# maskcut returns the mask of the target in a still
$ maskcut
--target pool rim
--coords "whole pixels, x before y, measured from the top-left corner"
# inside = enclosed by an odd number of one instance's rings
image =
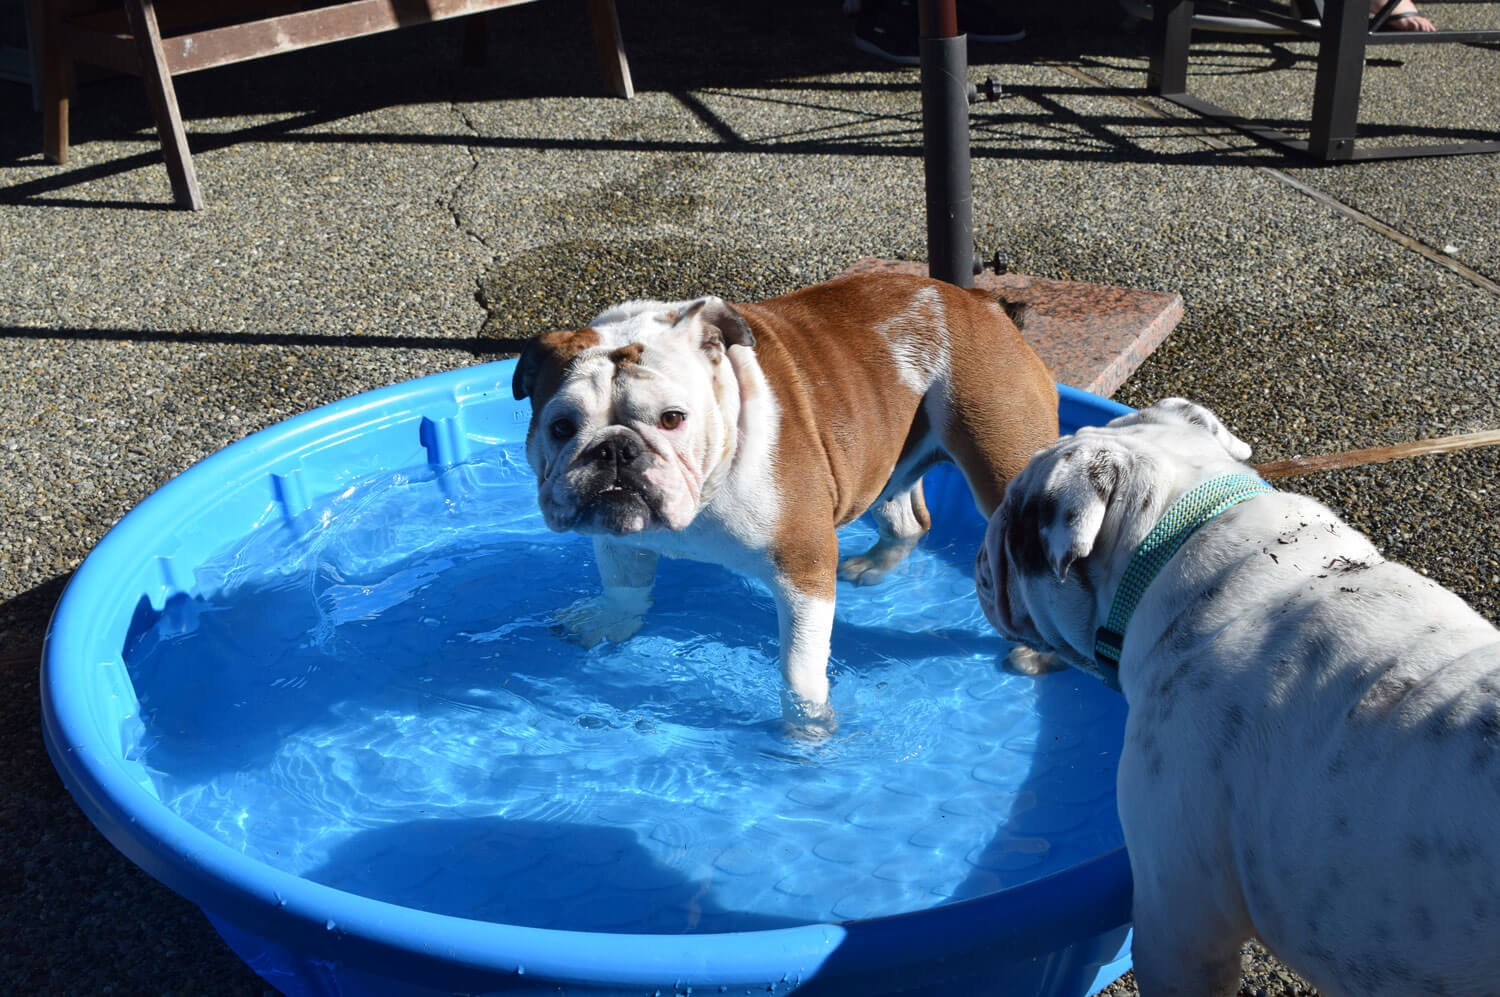
[[[164,885],[241,930],[266,938],[298,937],[299,943],[339,960],[373,962],[395,977],[448,985],[519,972],[565,983],[653,986],[675,978],[709,986],[766,978],[769,965],[784,978],[812,978],[835,952],[869,970],[919,959],[925,947],[935,960],[959,945],[1024,952],[1042,938],[1056,950],[1129,922],[1130,871],[1123,846],[1052,874],[984,896],[876,918],[751,931],[682,935],[586,932],[472,920],[405,907],[312,882],[250,858],[187,822],[138,784],[88,706],[99,682],[88,670],[115,665],[90,646],[95,621],[119,611],[114,559],[154,557],[138,540],[212,507],[214,497],[228,494],[289,459],[374,427],[417,422],[437,405],[445,411],[482,395],[508,391],[514,359],[464,367],[379,388],[296,415],[225,447],[169,480],[122,517],[80,564],[55,608],[44,643],[40,687],[44,743],[67,789],[112,845]],[[1121,404],[1060,384],[1059,410],[1064,431],[1131,411]],[[986,928],[1001,918],[1024,927],[997,939]],[[202,489],[209,498],[188,503]]]

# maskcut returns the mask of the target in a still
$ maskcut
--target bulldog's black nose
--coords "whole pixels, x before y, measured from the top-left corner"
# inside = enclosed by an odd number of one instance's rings
[[[592,449],[591,456],[597,462],[604,464],[612,464],[617,467],[630,465],[641,455],[641,445],[629,436],[613,436],[599,443]]]

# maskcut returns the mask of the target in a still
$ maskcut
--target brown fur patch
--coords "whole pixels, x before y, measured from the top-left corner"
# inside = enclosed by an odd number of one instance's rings
[[[645,348],[642,343],[632,343],[625,346],[618,348],[610,353],[609,357],[612,362],[618,366],[633,365],[639,365]]]
[[[926,278],[902,275],[866,274],[845,277],[756,304],[735,306],[754,332],[755,353],[782,411],[776,470],[783,498],[774,547],[781,570],[804,593],[831,599],[837,570],[835,529],[859,516],[879,497],[900,459],[922,445],[915,437],[932,437],[960,467],[985,515],[998,505],[1007,481],[1025,465],[1031,454],[1057,438],[1057,395],[1051,375],[994,298]],[[941,328],[902,328],[903,347],[947,348],[948,372],[925,397],[902,383],[896,374],[892,343],[881,327],[893,317],[910,312],[918,295],[935,288],[944,320]],[[941,414],[947,416],[942,425],[925,425]]]
[[[539,336],[527,343],[519,359],[513,380],[513,394],[518,399],[529,397],[533,398],[533,413],[539,412],[561,383],[568,365],[581,353],[600,344],[601,340],[597,331],[590,326],[583,329],[551,332]]]

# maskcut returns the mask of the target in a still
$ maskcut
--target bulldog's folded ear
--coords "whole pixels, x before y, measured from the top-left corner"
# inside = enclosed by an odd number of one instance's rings
[[[670,317],[674,328],[695,331],[700,337],[700,344],[706,351],[715,352],[737,345],[753,348],[755,344],[754,334],[745,319],[729,304],[716,296],[695,300],[683,310]]]
[[[1251,447],[1232,434],[1218,417],[1207,408],[1180,397],[1170,397],[1159,401],[1150,406],[1112,421],[1110,425],[1127,425],[1133,423],[1150,423],[1187,425],[1208,432],[1234,460],[1245,461],[1251,456]]]
[[[542,360],[542,349],[535,338],[528,341],[521,351],[513,376],[512,387],[514,400],[526,399],[532,392]]]
[[[1026,497],[1017,516],[1012,522],[1011,549],[1025,571],[1038,572],[1048,567],[1060,581],[1065,579],[1072,565],[1092,552],[1110,502],[1122,479],[1124,468],[1124,455],[1109,449],[1080,447],[1062,452],[1040,487]]]
[[[558,378],[566,364],[581,352],[601,342],[599,334],[591,326],[580,330],[551,332],[528,341],[520,354],[512,381],[513,397],[518,400],[536,396],[544,374]]]

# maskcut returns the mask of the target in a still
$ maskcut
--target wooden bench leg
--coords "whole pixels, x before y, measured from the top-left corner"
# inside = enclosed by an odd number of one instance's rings
[[[191,155],[188,148],[170,71],[163,54],[160,31],[154,8],[154,0],[124,0],[124,5],[138,52],[143,78],[156,122],[175,201],[180,206],[196,210],[203,209],[203,202]]]
[[[42,119],[42,138],[44,155],[50,161],[61,164],[67,163],[69,143],[69,103],[71,87],[71,61],[66,55],[60,43],[60,34],[56,28],[58,13],[57,4],[48,0],[30,0],[28,7],[32,40],[35,49],[38,97]]]
[[[633,97],[634,91],[614,0],[588,0],[587,6],[592,26],[595,51],[607,88],[615,95],[628,99]]]

